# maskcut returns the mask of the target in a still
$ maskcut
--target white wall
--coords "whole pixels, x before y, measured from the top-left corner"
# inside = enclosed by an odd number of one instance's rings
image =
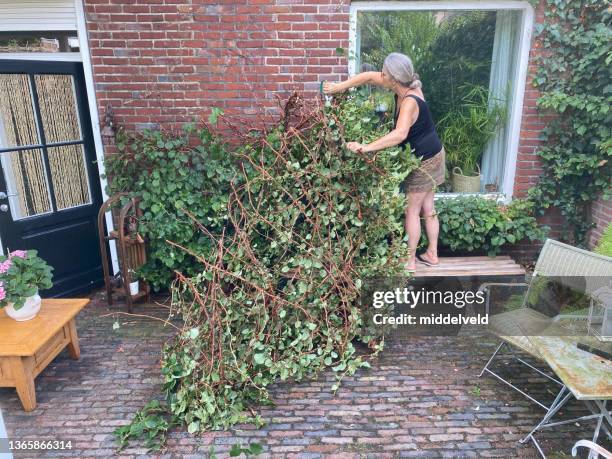
[[[74,0],[0,0],[0,31],[20,31],[43,30],[77,30],[77,14]]]

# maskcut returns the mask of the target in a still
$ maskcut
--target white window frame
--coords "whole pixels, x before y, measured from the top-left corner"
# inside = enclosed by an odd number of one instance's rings
[[[507,142],[501,193],[476,193],[480,195],[507,202],[512,199],[516,172],[516,165],[520,136],[520,129],[522,120],[524,96],[531,45],[532,32],[534,25],[534,9],[527,1],[515,0],[482,1],[478,0],[464,1],[422,1],[408,0],[406,1],[353,1],[350,6],[349,27],[349,73],[352,77],[356,73],[357,27],[357,18],[358,12],[371,11],[417,11],[440,10],[517,10],[521,12],[520,33],[518,48],[519,52],[517,61],[516,78],[512,96],[514,103],[508,124],[509,134]],[[435,198],[450,197],[457,197],[458,193],[438,193]]]

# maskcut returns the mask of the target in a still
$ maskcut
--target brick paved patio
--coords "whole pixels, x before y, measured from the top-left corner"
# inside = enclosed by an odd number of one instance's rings
[[[318,381],[276,385],[271,391],[277,406],[261,409],[267,425],[260,429],[245,424],[226,432],[211,432],[198,437],[189,435],[183,428],[172,431],[163,457],[208,457],[212,447],[218,457],[225,457],[233,444],[261,443],[266,451],[260,457],[338,458],[431,457],[538,457],[533,445],[519,445],[518,440],[544,413],[492,378],[476,378],[496,342],[492,337],[418,337],[390,344],[371,369],[347,378],[336,397],[329,392],[334,376],[325,373]],[[36,380],[38,408],[30,413],[23,412],[14,390],[0,388],[0,403],[10,439],[38,438],[74,440],[73,451],[53,454],[80,458],[117,456],[112,430],[129,422],[135,411],[152,398],[160,396],[159,359],[161,346],[171,331],[160,322],[136,317],[121,317],[122,327],[113,331],[113,317],[100,317],[110,312],[124,310],[122,304],[107,308],[100,293],[96,293],[92,302],[77,318],[82,354],[80,362],[70,361],[65,350]],[[567,458],[574,440],[587,436],[588,429],[580,435],[572,425],[572,435],[560,427],[542,439],[546,452]],[[519,376],[531,389],[540,385],[550,401],[556,387],[531,374]],[[140,304],[134,312],[166,317],[164,307]],[[150,457],[145,448],[133,447],[119,453],[124,457]],[[581,412],[581,406],[575,402],[568,409]],[[518,369],[508,366],[508,372],[518,374]]]

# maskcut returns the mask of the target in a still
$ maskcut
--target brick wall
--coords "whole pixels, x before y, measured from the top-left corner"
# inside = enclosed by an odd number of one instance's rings
[[[348,50],[349,4],[324,0],[253,0],[212,2],[204,0],[137,0],[126,2],[115,0],[84,0],[98,105],[101,112],[108,104],[112,105],[117,122],[129,128],[140,128],[162,124],[168,128],[208,113],[213,106],[220,107],[235,120],[238,116],[252,118],[276,114],[277,95],[283,98],[294,89],[316,91],[321,79],[337,80],[347,74],[348,59],[336,52],[337,46]]]
[[[321,80],[339,80],[347,76],[348,59],[335,51],[339,47],[348,49],[349,29],[349,1],[329,0],[245,0],[233,2],[215,2],[203,0],[134,0],[128,3],[117,0],[85,0],[85,5],[98,105],[102,113],[107,105],[112,105],[117,122],[129,128],[164,126],[170,128],[200,116],[206,116],[212,106],[220,107],[234,119],[272,118],[277,112],[277,96],[282,99],[295,89],[315,94]],[[541,171],[535,151],[541,143],[537,137],[549,118],[537,112],[536,103],[539,93],[531,84],[537,56],[543,53],[540,43],[533,39],[529,60],[529,74],[525,94],[515,181],[515,195],[521,197],[536,183]],[[532,258],[539,246],[531,244],[519,244],[513,249],[519,258]],[[561,219],[553,211],[541,220],[553,228],[552,237],[556,237]],[[536,11],[536,24],[544,20],[544,0]]]

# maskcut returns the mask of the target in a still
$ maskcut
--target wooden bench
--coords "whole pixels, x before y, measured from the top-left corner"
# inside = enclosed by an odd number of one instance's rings
[[[34,379],[66,346],[71,358],[77,360],[80,356],[80,352],[75,322],[75,318],[79,311],[84,308],[89,301],[88,299],[43,299],[39,314],[33,319],[23,322],[17,322],[7,316],[4,310],[0,310],[0,387],[15,387],[25,411],[33,411],[36,407],[36,399]]]
[[[440,265],[435,267],[429,267],[417,261],[417,269],[413,276],[419,278],[440,277],[458,277],[481,276],[522,276],[524,280],[525,270],[510,257],[501,255],[496,257],[480,256],[452,257],[439,257]]]

